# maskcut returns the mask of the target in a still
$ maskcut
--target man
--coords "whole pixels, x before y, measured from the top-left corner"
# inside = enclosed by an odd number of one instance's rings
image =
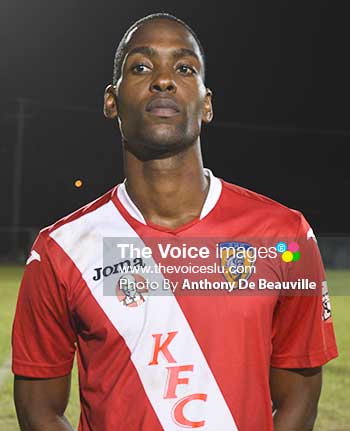
[[[197,37],[187,25],[170,15],[159,14],[146,17],[132,26],[122,40],[116,53],[113,84],[106,88],[104,111],[106,117],[118,122],[122,136],[126,181],[95,201],[42,231],[33,246],[20,290],[13,333],[13,370],[15,374],[15,402],[22,430],[72,430],[64,414],[69,398],[70,374],[77,347],[81,404],[80,430],[120,430],[169,431],[196,428],[208,431],[255,430],[312,430],[321,388],[321,366],[337,355],[321,259],[311,230],[301,214],[255,193],[221,181],[203,167],[200,149],[200,126],[213,120],[212,93],[204,84],[204,54]],[[121,274],[123,267],[145,267],[145,261],[163,264],[163,272],[169,260],[157,245],[162,243],[181,246],[189,238],[200,243],[214,242],[222,252],[228,244],[232,250],[220,254],[224,273],[192,276],[191,282],[221,283],[218,279],[231,281],[236,288],[228,294],[180,295],[180,288],[164,295],[147,295],[147,274]],[[305,277],[315,281],[318,291],[323,287],[323,308],[321,295],[239,294],[236,283],[264,279],[272,283],[295,282]],[[249,261],[248,250],[266,243],[291,238],[295,241],[284,259],[274,247]],[[131,247],[124,244],[130,238],[152,247],[154,255],[131,256]],[[119,238],[116,245],[108,247],[120,253],[113,264],[105,262],[103,238]],[[251,265],[239,276],[238,266],[230,272],[231,264],[242,260]],[[117,298],[106,294],[106,285],[112,278]],[[301,259],[291,263],[288,256],[297,256],[296,243],[301,247]],[[158,285],[165,287],[165,274],[158,273]],[[190,267],[194,263],[184,256],[180,259]],[[254,262],[258,274],[247,273]],[[180,274],[171,277],[174,283],[184,277]],[[231,254],[240,247],[243,251],[242,256]],[[133,280],[143,288],[135,291]],[[276,413],[271,412],[271,398]],[[208,257],[202,250],[201,260]]]

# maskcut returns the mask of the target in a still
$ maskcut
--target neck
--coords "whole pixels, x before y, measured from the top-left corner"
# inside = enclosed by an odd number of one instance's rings
[[[204,173],[199,142],[180,153],[161,159],[141,161],[126,149],[124,153],[124,163],[126,178],[126,188],[129,196],[142,213],[146,221],[171,228],[175,228],[196,218],[200,215],[208,190],[209,182]]]

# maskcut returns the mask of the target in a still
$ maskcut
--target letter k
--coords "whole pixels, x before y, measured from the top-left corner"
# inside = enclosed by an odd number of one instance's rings
[[[174,331],[172,332],[168,332],[168,335],[162,345],[161,343],[161,339],[163,334],[152,334],[155,340],[154,350],[153,355],[153,357],[151,361],[148,365],[158,365],[158,358],[159,352],[162,352],[168,363],[176,363],[176,361],[170,352],[168,348],[169,345],[172,341],[178,332],[179,331]]]

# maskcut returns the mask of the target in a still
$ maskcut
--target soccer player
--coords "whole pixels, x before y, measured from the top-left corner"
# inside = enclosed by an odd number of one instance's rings
[[[120,43],[115,56],[113,84],[105,90],[104,115],[119,125],[123,141],[125,181],[98,199],[40,232],[29,256],[20,290],[13,330],[13,371],[15,375],[15,402],[21,430],[52,431],[73,429],[64,415],[69,398],[71,372],[74,356],[77,351],[81,405],[79,431],[171,431],[195,428],[211,431],[311,430],[315,421],[321,386],[321,366],[337,355],[324,271],[316,242],[311,229],[301,214],[256,193],[225,182],[203,167],[200,146],[201,126],[213,118],[212,93],[205,85],[204,53],[197,36],[185,23],[170,15],[156,14],[142,19],[129,28]],[[113,265],[104,261],[103,244],[106,237],[133,239],[149,245],[155,237],[179,246],[189,238],[220,238],[219,248],[228,243],[233,249],[220,257],[225,273],[192,275],[191,281],[219,282],[225,279],[234,283],[243,280],[257,283],[263,279],[275,285],[309,279],[323,295],[242,294],[236,289],[226,294],[178,294],[176,289],[166,295],[148,295],[132,286],[133,280],[145,285],[148,274],[121,274],[124,267],[144,267],[146,256],[130,256],[130,248],[125,247]],[[292,238],[292,246],[282,260],[280,250],[266,248],[265,253],[248,259],[248,249],[261,245],[270,239],[276,244]],[[115,296],[107,295],[103,285],[114,278],[117,282]],[[248,264],[244,271],[226,269],[238,262]],[[156,253],[149,258],[159,262],[167,260]],[[258,273],[247,273],[254,260]],[[235,256],[232,251],[240,247],[244,254]],[[172,275],[175,284],[182,277]]]

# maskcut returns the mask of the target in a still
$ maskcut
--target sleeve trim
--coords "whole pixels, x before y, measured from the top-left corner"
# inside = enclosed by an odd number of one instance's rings
[[[323,365],[338,356],[338,352],[336,344],[334,344],[327,349],[319,352],[310,353],[309,355],[301,356],[297,357],[281,355],[277,355],[271,358],[271,367],[280,368],[310,368],[319,366]]]
[[[71,372],[73,366],[74,358],[73,359],[57,365],[41,364],[17,360],[13,360],[12,365],[12,370],[13,374],[19,375],[27,377],[40,378],[60,377],[67,374]]]

